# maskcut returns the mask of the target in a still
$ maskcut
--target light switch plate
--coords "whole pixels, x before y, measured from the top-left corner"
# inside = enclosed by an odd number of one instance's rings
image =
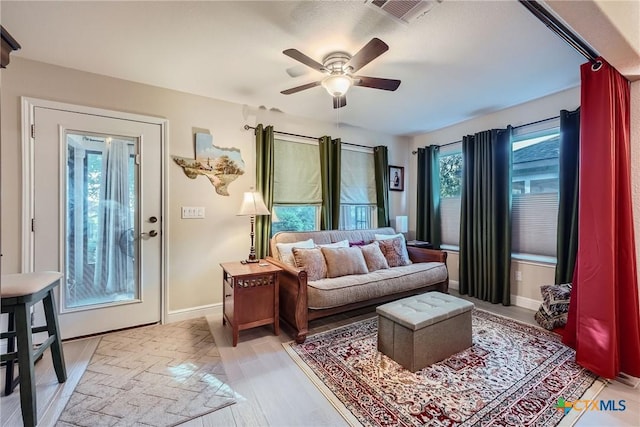
[[[200,219],[205,218],[205,208],[203,207],[189,207],[183,206],[181,209],[181,215],[182,219]]]

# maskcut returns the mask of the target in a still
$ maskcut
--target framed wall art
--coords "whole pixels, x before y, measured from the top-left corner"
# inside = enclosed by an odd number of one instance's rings
[[[391,191],[404,191],[404,167],[394,166],[389,165],[389,186]]]

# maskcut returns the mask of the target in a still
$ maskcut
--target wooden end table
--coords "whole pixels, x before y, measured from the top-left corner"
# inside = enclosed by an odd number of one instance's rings
[[[279,274],[282,270],[278,267],[263,260],[258,263],[229,262],[220,264],[223,271],[223,326],[228,322],[232,326],[233,338],[233,347],[237,346],[239,331],[263,325],[274,324],[274,334],[279,336]]]

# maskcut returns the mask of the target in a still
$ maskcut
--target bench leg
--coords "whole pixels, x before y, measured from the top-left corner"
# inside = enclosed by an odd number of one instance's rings
[[[36,391],[35,387],[34,362],[31,323],[30,306],[26,304],[20,304],[15,307],[15,318],[18,353],[18,362],[20,369],[19,375],[20,381],[20,398],[24,427],[31,427],[36,425],[37,419]]]
[[[56,336],[50,348],[54,367],[59,384],[65,382],[67,377],[62,346],[59,329],[58,320],[55,310],[55,304],[53,292],[52,288],[43,299],[43,304],[47,326],[48,334],[50,336]]]

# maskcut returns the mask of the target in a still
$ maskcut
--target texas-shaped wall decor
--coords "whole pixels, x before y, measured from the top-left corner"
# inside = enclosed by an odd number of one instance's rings
[[[189,178],[194,179],[199,175],[205,175],[213,185],[217,193],[225,196],[229,195],[228,188],[229,184],[245,173],[245,164],[241,156],[240,150],[236,148],[223,148],[213,145],[213,139],[212,135],[203,133],[195,133],[195,159],[177,156],[172,156],[174,161],[183,168],[184,172]]]

